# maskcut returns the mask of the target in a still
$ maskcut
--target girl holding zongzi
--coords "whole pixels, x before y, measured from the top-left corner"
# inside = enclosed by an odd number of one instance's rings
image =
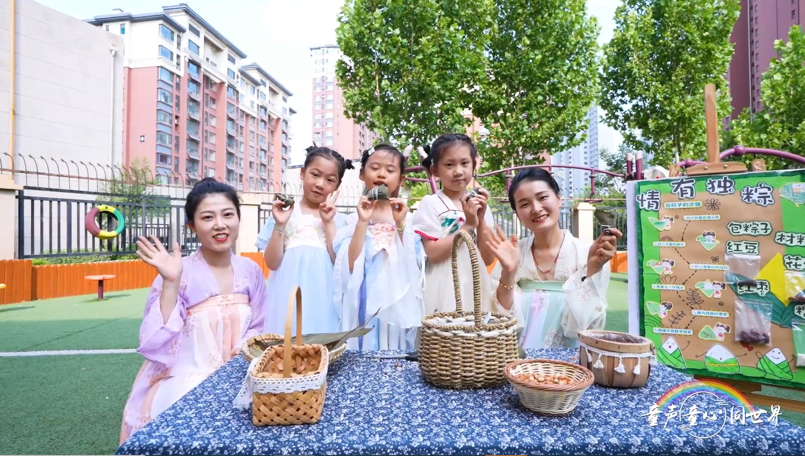
[[[419,152],[426,156],[421,164],[430,169],[432,175],[439,178],[443,188],[435,194],[425,196],[421,201],[413,219],[414,229],[421,238],[427,258],[424,295],[426,313],[454,311],[456,300],[452,269],[452,246],[457,231],[462,230],[477,236],[482,241],[493,223],[491,212],[487,207],[487,196],[483,190],[468,188],[468,184],[474,182],[474,173],[479,157],[476,147],[468,136],[461,134],[445,134],[436,139],[430,147]],[[461,278],[461,297],[464,310],[473,310],[473,286],[471,265],[468,248],[463,245],[459,249],[458,273]],[[487,268],[482,266],[480,270],[482,310],[489,311],[492,307]],[[495,256],[486,249],[485,243],[479,241],[481,255],[485,264],[492,265]]]
[[[422,291],[420,285],[419,243],[408,222],[410,218],[407,204],[397,196],[403,182],[407,156],[394,147],[382,144],[364,152],[361,159],[360,179],[365,182],[366,190],[357,207],[357,212],[348,216],[348,225],[338,231],[334,244],[337,253],[334,274],[336,308],[340,311],[340,330],[350,330],[377,315],[367,326],[374,328],[368,335],[348,341],[348,348],[364,350],[413,350],[415,345],[416,330],[422,319]]]
[[[299,203],[283,195],[274,202],[271,216],[259,234],[256,244],[259,250],[264,250],[264,258],[270,271],[267,285],[269,293],[267,310],[263,333],[283,334],[288,298],[293,288],[298,286],[302,290],[303,314],[302,330],[304,334],[337,332],[339,315],[333,305],[332,273],[335,254],[333,243],[337,229],[345,225],[347,216],[336,211],[337,190],[347,169],[352,169],[352,163],[335,151],[325,147],[310,147],[300,174],[304,191]]]

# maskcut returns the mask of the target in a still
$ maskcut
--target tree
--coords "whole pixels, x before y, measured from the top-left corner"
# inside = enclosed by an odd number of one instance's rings
[[[654,153],[653,164],[667,167],[678,158],[700,159],[705,157],[704,85],[714,83],[718,92],[718,106],[719,118],[729,115],[731,109],[725,76],[733,51],[729,38],[739,14],[739,0],[624,0],[624,4],[617,8],[615,18],[616,26],[612,40],[604,48],[604,63],[602,71],[603,88],[598,103],[607,112],[606,123],[622,132],[627,143],[636,149]]]
[[[748,108],[743,110],[739,117],[732,121],[730,131],[725,135],[724,142],[728,148],[740,144],[749,147],[767,148],[786,151],[805,157],[805,68],[802,64],[805,60],[805,34],[800,26],[794,25],[789,31],[787,43],[781,40],[775,41],[775,48],[779,57],[771,60],[769,68],[762,77],[760,98],[764,105],[762,110],[754,114]],[[764,156],[768,169],[785,169],[791,165],[790,161],[768,156]],[[747,161],[754,157],[745,157]]]
[[[491,0],[348,0],[342,10],[337,31],[337,41],[345,58],[338,62],[336,74],[344,95],[345,114],[357,122],[366,123],[369,128],[380,133],[385,139],[405,145],[410,143],[421,145],[448,131],[464,131],[472,119],[462,113],[470,104],[470,90],[486,77],[483,52],[490,35],[488,20],[494,6]]]
[[[617,152],[611,152],[605,148],[600,149],[600,156],[604,163],[607,171],[618,173],[625,174],[626,170],[626,157],[627,153],[635,154],[634,149],[626,143],[622,142],[619,147]],[[611,191],[625,192],[625,183],[623,178],[611,176],[603,174],[598,174],[596,181],[596,186],[601,189],[600,193]]]
[[[483,79],[478,91],[473,93],[472,111],[491,131],[483,145],[485,160],[493,170],[515,165],[542,163],[542,151],[550,154],[580,144],[584,138],[579,134],[587,128],[586,115],[593,103],[598,89],[597,25],[595,18],[586,16],[586,0],[496,0],[497,11],[491,18],[494,33],[487,46],[487,78]]]
[[[111,179],[101,186],[104,193],[97,197],[97,200],[106,203],[124,203],[120,209],[126,219],[126,224],[132,224],[141,217],[143,206],[147,209],[147,216],[158,216],[167,214],[170,210],[170,198],[155,194],[154,189],[161,184],[153,177],[149,161],[143,158],[134,158],[129,167],[123,169],[122,173],[118,175],[113,175]]]

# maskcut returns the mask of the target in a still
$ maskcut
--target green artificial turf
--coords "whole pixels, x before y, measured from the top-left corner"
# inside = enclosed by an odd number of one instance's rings
[[[88,295],[29,302],[18,305],[0,306],[0,352],[81,349],[102,349],[137,348],[138,334],[148,289],[139,289],[111,293],[107,293],[108,301],[92,301],[95,295]]]
[[[0,358],[0,430],[0,454],[112,454],[117,450],[123,408],[137,372],[143,361],[139,354],[124,355],[90,355]]]

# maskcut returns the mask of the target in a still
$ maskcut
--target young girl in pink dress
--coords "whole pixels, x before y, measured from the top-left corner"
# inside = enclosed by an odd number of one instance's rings
[[[142,236],[138,242],[138,257],[156,269],[158,273],[146,302],[144,317],[139,336],[140,344],[138,350],[146,359],[136,378],[124,411],[120,439],[121,443],[236,355],[246,339],[260,333],[263,327],[267,296],[263,275],[259,266],[250,259],[234,255],[231,249],[238,238],[240,219],[239,199],[234,188],[210,178],[206,178],[195,185],[187,197],[185,208],[189,227],[196,233],[202,246],[196,253],[182,259],[178,243],[174,243],[172,252],[168,252],[156,237],[152,237],[153,244]]]

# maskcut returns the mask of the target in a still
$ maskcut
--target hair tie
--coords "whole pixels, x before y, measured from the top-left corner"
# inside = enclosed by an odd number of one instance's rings
[[[407,160],[410,155],[410,154],[413,149],[413,145],[408,145],[403,151],[402,153],[403,157]]]
[[[416,148],[419,154],[421,159],[423,159],[423,160],[429,156],[429,155],[425,150],[423,147],[420,146]],[[429,146],[425,146],[428,147],[429,150]]]

